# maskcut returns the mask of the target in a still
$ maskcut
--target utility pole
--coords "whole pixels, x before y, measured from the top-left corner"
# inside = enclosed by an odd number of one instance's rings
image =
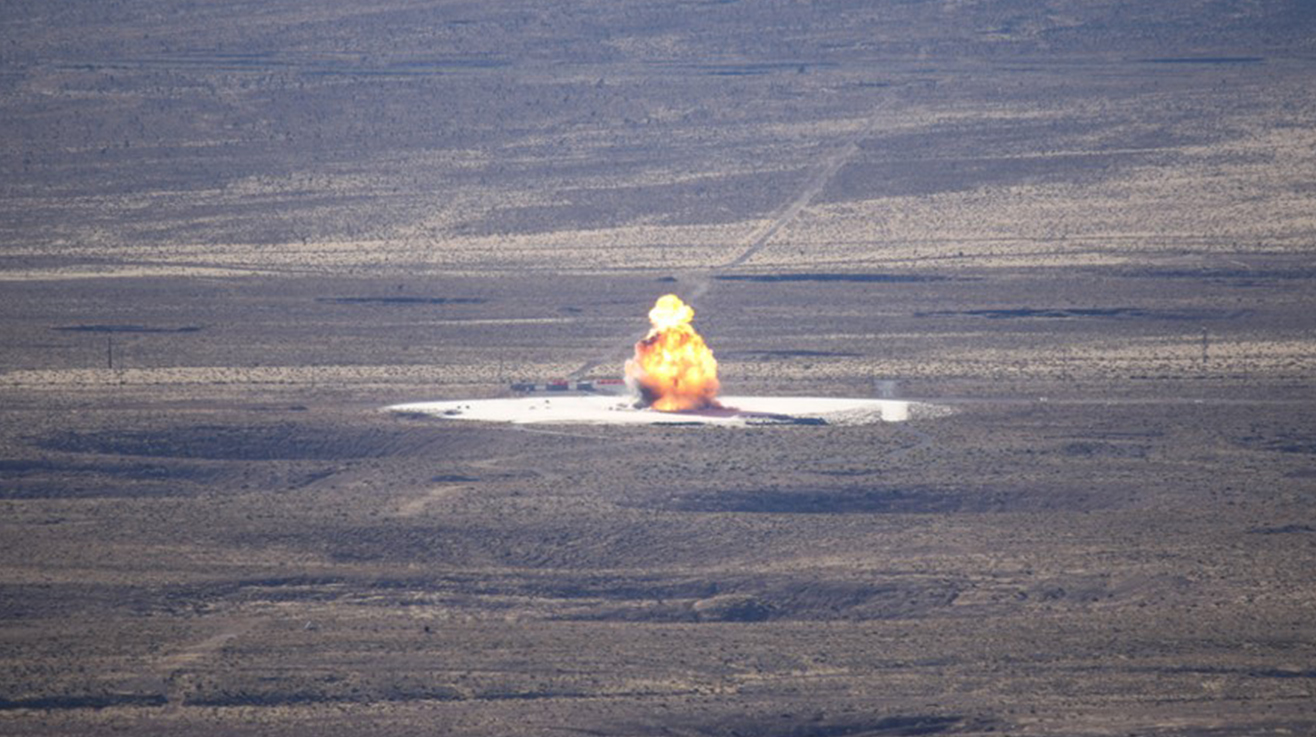
[[[1203,369],[1207,368],[1209,348],[1209,335],[1207,330],[1203,328],[1202,339],[1202,367]]]
[[[107,366],[109,369],[113,369],[113,356],[112,335],[107,335],[106,340],[106,348]]]

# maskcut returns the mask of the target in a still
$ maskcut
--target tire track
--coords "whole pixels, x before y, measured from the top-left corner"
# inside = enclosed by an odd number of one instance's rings
[[[166,714],[175,714],[184,706],[185,696],[181,682],[176,678],[187,670],[200,667],[213,658],[230,642],[244,635],[256,626],[256,622],[252,620],[240,620],[229,623],[218,632],[183,648],[173,654],[162,657],[157,661],[154,670],[162,684],[166,702],[164,709]]]
[[[745,250],[734,259],[713,270],[714,272],[740,266],[759,252],[783,228],[795,219],[823,190],[843,167],[859,150],[860,142],[864,136],[862,134],[853,138],[843,147],[826,160],[797,196],[777,213],[773,220],[751,236]]]
[[[744,249],[731,260],[706,270],[683,273],[680,282],[694,284],[687,294],[686,301],[692,303],[706,295],[715,283],[713,277],[719,272],[742,265],[757,254],[785,227],[798,217],[826,187],[836,175],[859,151],[861,141],[869,134],[866,127],[848,140],[845,145],[830,155],[806,182],[802,190],[791,200],[775,212],[770,221],[753,232],[744,242]],[[625,357],[629,352],[629,343],[624,351],[611,351],[605,355],[590,361],[568,374],[568,378],[579,379],[599,366]],[[643,339],[643,334],[634,339]]]
[[[900,433],[914,438],[917,442],[912,445],[899,448],[886,454],[882,460],[888,461],[900,459],[909,454],[931,448],[935,442],[934,438],[926,432],[910,427],[901,426],[897,428]]]

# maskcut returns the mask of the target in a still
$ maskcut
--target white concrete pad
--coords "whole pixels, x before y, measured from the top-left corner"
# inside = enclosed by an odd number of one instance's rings
[[[389,411],[432,415],[449,419],[530,424],[632,424],[636,425],[699,424],[737,426],[771,424],[833,424],[848,425],[909,420],[912,412],[937,408],[926,404],[900,400],[811,397],[728,396],[718,398],[724,408],[686,412],[661,412],[649,409],[636,409],[630,397],[564,394],[555,396],[537,395],[500,399],[460,400],[410,403],[388,406]]]

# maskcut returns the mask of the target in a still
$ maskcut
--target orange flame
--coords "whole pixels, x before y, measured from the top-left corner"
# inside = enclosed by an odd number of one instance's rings
[[[717,362],[702,338],[690,325],[695,312],[677,296],[668,294],[659,299],[649,314],[652,327],[647,336],[636,344],[634,357],[625,364],[626,382],[639,391],[642,404],[661,411],[694,410],[720,406],[715,398],[718,391]]]

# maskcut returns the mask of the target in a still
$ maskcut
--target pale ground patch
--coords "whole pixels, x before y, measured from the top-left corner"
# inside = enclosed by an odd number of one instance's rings
[[[1288,184],[1303,179],[1313,166],[1316,134],[1297,126],[1276,130],[1260,130],[1223,142],[1204,145],[1118,149],[1094,141],[1090,150],[1081,146],[1063,151],[987,153],[980,160],[1034,159],[1065,155],[1108,156],[1123,154],[1142,156],[1136,163],[1112,163],[1112,174],[1081,181],[1048,181],[1036,178],[1008,185],[993,184],[968,189],[808,205],[745,264],[759,269],[882,268],[933,262],[946,267],[1018,267],[1137,264],[1148,254],[1299,250],[1306,247],[1316,226],[1309,194]]]
[[[399,517],[414,517],[420,515],[429,504],[454,495],[461,490],[461,485],[445,484],[434,487],[416,498],[407,500],[399,505],[395,513]]]
[[[207,366],[133,369],[44,369],[11,371],[0,376],[0,387],[38,387],[184,385],[306,385],[419,383],[432,384],[477,383],[488,378],[490,367],[481,365],[423,365],[298,366],[244,367]],[[521,364],[520,368],[534,375],[561,376],[574,364],[543,362]]]
[[[157,265],[137,266],[106,265],[78,266],[41,269],[29,269],[0,272],[0,282],[57,281],[112,278],[180,277],[199,278],[233,278],[275,273],[271,271],[234,267],[209,267]]]

